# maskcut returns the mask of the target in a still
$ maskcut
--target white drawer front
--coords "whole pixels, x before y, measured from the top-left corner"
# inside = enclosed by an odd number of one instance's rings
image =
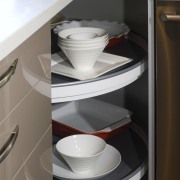
[[[35,90],[32,90],[26,97],[19,105],[15,110],[13,110],[11,114],[1,122],[0,127],[0,151],[4,145],[17,125],[19,126],[19,132],[16,140],[13,147],[10,152],[7,156],[0,164],[0,177],[4,177],[3,180],[11,180],[14,175],[18,170],[22,164],[27,158],[33,149],[47,129],[51,123],[51,100],[47,97]],[[49,89],[50,91],[50,84]]]
[[[23,98],[42,78],[47,77],[45,75],[50,67],[50,43],[49,26],[46,25],[38,31],[27,40],[23,43],[15,50],[0,62],[0,85],[3,84],[0,88],[0,122],[7,116],[9,112],[13,110],[15,107]],[[3,83],[6,78],[11,72],[11,66],[16,59],[18,59],[17,65],[14,72],[7,83]]]
[[[13,179],[14,180],[52,180],[52,161],[51,163],[52,154],[52,132],[50,127],[48,131],[45,135],[33,152],[21,169],[18,173]],[[44,168],[47,167],[48,167],[48,169]],[[44,164],[45,163],[47,164]]]

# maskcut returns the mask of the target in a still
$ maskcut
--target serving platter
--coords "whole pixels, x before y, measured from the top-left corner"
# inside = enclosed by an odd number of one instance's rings
[[[76,79],[81,80],[85,80],[95,78],[112,70],[116,68],[124,65],[132,61],[132,59],[124,57],[111,54],[102,52],[97,61],[92,69],[93,70],[83,71],[79,71],[73,68],[73,67],[66,56],[65,56],[63,52],[59,52],[52,55],[51,60],[51,72],[57,74],[62,75]]]
[[[68,102],[64,103],[52,104],[52,117],[53,133],[62,137],[75,134],[90,134],[98,136],[106,140],[118,134],[127,128],[131,121],[132,112],[128,110],[100,100],[94,98],[84,99],[84,100]]]

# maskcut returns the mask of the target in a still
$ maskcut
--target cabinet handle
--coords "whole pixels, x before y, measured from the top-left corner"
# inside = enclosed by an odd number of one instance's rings
[[[178,15],[175,13],[171,14],[161,14],[161,17],[162,21],[180,21],[180,15]]]
[[[0,76],[0,88],[4,86],[10,79],[11,77],[15,72],[16,67],[17,65],[18,59],[16,59],[12,64],[5,72],[5,73]]]
[[[9,138],[2,148],[0,150],[0,163],[5,159],[12,149],[14,145],[18,135],[19,131],[19,126],[17,125],[13,132],[11,134]]]

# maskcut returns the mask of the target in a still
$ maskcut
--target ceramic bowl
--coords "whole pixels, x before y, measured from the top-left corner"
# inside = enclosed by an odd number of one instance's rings
[[[63,46],[61,46],[62,51],[63,51],[71,63],[74,68],[79,71],[86,71],[91,70],[94,66],[98,58],[104,49],[106,45],[106,44],[104,45],[94,49],[85,49],[87,48],[81,49],[72,49],[66,48]]]
[[[59,25],[54,28],[54,33],[57,34],[61,31],[65,29],[73,28],[86,27],[92,27],[101,28],[107,31],[109,35],[109,42],[107,46],[105,47],[108,48],[113,47],[121,43],[128,34],[130,31],[130,30],[129,26],[124,23],[117,22],[117,21],[99,20],[71,20],[73,21],[66,22]]]
[[[83,33],[93,33],[97,34],[98,37],[96,38],[100,38],[105,36],[109,33],[106,32],[106,30],[100,28],[86,27],[80,27],[78,28],[71,28],[63,30],[58,33],[58,37],[65,40],[70,41],[77,41],[77,39],[70,39],[68,38],[69,36],[70,35],[78,33],[80,34]],[[93,40],[92,38],[91,40]]]
[[[104,36],[104,37],[100,39],[98,36],[98,38],[94,38],[93,41],[89,39],[90,40],[87,40],[83,41],[85,40],[81,41],[70,41],[64,40],[59,38],[58,41],[59,43],[63,43],[63,44],[76,46],[81,45],[85,46],[90,45],[96,45],[100,43],[104,43],[104,42],[108,41],[108,36]]]
[[[82,135],[75,135],[66,137],[62,139],[56,144],[56,148],[57,150],[67,163],[74,172],[82,174],[83,173],[87,173],[92,172],[98,159],[102,154],[106,146],[106,142],[102,139],[96,136],[90,135],[86,135],[80,134]]]
[[[71,63],[73,67],[77,70],[84,71],[91,70],[93,67],[98,58],[108,43],[107,35],[108,37],[108,35],[105,30],[98,28],[84,27],[80,27],[82,28],[72,28],[64,30],[60,32],[59,33],[58,44],[61,49],[65,54]]]
[[[93,39],[99,37],[97,33],[89,32],[84,32],[80,33],[76,33],[70,34],[71,35],[67,36],[67,39],[80,40],[86,40]]]
[[[105,46],[108,44],[108,40],[105,41],[96,43],[85,43],[87,44],[75,43],[77,44],[72,43],[70,44],[58,41],[58,45],[61,47],[63,46],[65,48],[77,50],[90,49],[95,49],[100,47]]]

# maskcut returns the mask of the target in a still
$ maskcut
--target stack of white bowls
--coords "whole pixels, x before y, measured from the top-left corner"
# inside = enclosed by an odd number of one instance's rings
[[[82,27],[78,28],[71,28],[63,30],[58,33],[58,44],[69,60],[74,68],[81,71],[91,70],[93,67],[98,58],[108,43],[108,34],[106,30],[100,28],[86,27]]]

